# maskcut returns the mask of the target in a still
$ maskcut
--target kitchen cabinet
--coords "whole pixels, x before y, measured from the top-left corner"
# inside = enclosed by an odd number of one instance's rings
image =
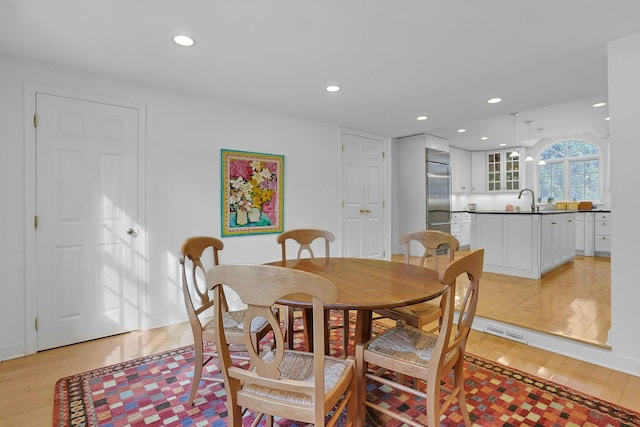
[[[467,194],[471,192],[471,172],[472,168],[471,159],[471,151],[461,149],[454,147],[450,147],[451,179],[452,194]]]
[[[469,212],[454,212],[452,215],[451,230],[451,234],[458,239],[461,248],[467,248],[470,246],[471,234],[471,220]]]
[[[478,193],[482,194],[487,192],[486,177],[485,151],[471,151],[471,193]]]
[[[590,212],[575,212],[575,248],[576,254],[580,254],[586,256],[594,256],[594,213]]]
[[[472,151],[471,156],[472,171],[471,190],[472,193],[516,192],[523,188],[522,183],[523,176],[521,169],[521,157],[515,158],[508,157],[513,150],[497,150],[495,151]]]
[[[471,249],[485,248],[484,271],[535,279],[540,277],[539,259],[540,227],[540,215],[525,214],[471,213]]]
[[[520,191],[521,169],[520,164],[520,157],[509,157],[513,150],[502,150],[498,151],[485,152],[487,192],[491,193],[507,191]]]
[[[597,212],[595,220],[595,256],[610,256],[611,252],[611,213],[607,212]]]
[[[544,272],[552,270],[562,264],[573,260],[575,253],[575,228],[573,212],[553,214],[541,212],[531,213],[505,213],[501,211],[492,212],[488,211],[480,213],[471,213],[471,249],[485,248],[484,271],[534,279],[539,279]]]
[[[573,213],[565,213],[561,214],[545,215],[542,218],[542,272],[548,271],[556,267],[573,259],[575,255],[575,225]]]

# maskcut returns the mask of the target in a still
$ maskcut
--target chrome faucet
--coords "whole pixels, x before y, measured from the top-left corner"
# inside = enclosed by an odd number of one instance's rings
[[[534,212],[535,212],[536,207],[535,204],[535,195],[533,191],[533,190],[526,188],[522,190],[521,190],[518,196],[518,199],[521,199],[522,194],[526,191],[529,191],[531,194],[531,211]]]

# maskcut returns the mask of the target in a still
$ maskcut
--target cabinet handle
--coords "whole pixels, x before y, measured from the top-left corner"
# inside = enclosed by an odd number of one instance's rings
[[[557,224],[557,222],[553,222],[550,224],[555,225]]]
[[[360,209],[360,213],[371,213],[371,210],[367,209]]]
[[[568,220],[569,223],[574,222],[572,220]]]

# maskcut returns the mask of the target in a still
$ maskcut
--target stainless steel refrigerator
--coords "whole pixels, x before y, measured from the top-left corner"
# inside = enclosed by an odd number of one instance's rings
[[[426,228],[442,231],[447,233],[451,233],[451,187],[450,156],[449,152],[426,148]]]

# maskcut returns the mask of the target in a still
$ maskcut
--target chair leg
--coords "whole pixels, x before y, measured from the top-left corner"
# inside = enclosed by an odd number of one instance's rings
[[[358,384],[356,397],[357,407],[357,425],[364,426],[366,417],[366,383],[367,383],[365,375],[368,364],[364,360],[364,347],[359,345],[355,347],[356,369],[356,377],[355,382]]]
[[[343,327],[343,347],[344,357],[348,356],[348,349],[349,339],[350,333],[349,310],[343,310],[342,317],[343,317],[342,321]]]
[[[432,427],[440,427],[440,379],[436,376],[429,375],[429,379],[427,382],[427,396],[428,396],[426,404],[427,426]]]
[[[465,423],[465,426],[469,427],[472,426],[469,413],[467,408],[465,391],[464,386],[464,358],[460,357],[454,366],[454,381],[455,385],[458,389],[458,395],[457,395],[459,407]]]
[[[203,342],[194,342],[194,349],[195,355],[194,362],[194,366],[191,391],[187,407],[188,406],[192,406],[194,402],[195,396],[198,389],[200,380],[202,375],[204,360],[204,355]]]

